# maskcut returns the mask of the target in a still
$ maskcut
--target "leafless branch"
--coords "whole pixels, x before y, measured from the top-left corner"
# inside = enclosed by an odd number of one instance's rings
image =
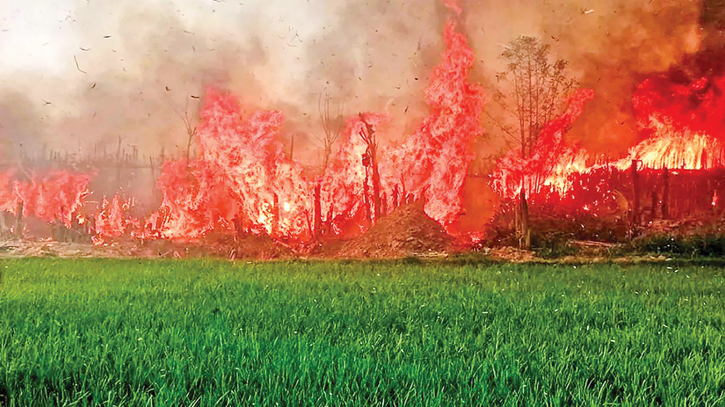
[[[87,72],[82,70],[79,66],[79,64],[77,60],[77,58],[75,55],[73,56],[77,70],[85,74],[87,74]]]
[[[330,96],[326,92],[320,94],[318,101],[318,111],[323,131],[323,135],[313,135],[323,147],[323,166],[325,169],[328,165],[333,146],[337,142],[343,131],[344,103],[336,103],[336,109],[333,109],[333,102]]]

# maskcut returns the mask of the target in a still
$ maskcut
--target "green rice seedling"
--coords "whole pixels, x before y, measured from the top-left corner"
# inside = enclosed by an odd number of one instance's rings
[[[721,268],[695,264],[619,265],[530,265],[427,262],[283,262],[257,263],[198,260],[193,261],[20,259],[0,261],[4,277],[0,295],[0,406],[100,405],[142,406],[297,405],[421,405],[425,406],[478,405],[713,405],[725,405],[725,296],[725,273]]]

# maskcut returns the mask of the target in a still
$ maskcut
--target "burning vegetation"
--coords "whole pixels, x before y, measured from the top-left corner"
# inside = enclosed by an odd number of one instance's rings
[[[86,241],[99,246],[134,240],[139,245],[178,242],[225,247],[232,257],[256,255],[255,245],[271,248],[263,253],[357,257],[392,257],[443,251],[480,244],[542,246],[545,233],[565,233],[567,239],[619,242],[657,228],[666,231],[694,219],[715,224],[721,219],[725,182],[725,141],[722,136],[725,125],[725,71],[716,68],[702,69],[703,59],[696,56],[663,73],[647,74],[636,86],[630,102],[638,138],[625,154],[589,150],[567,135],[598,94],[568,78],[565,60],[550,62],[549,47],[532,37],[521,36],[507,44],[503,56],[508,68],[498,77],[502,87],[491,90],[492,102],[515,119],[511,126],[489,112],[484,88],[469,77],[477,59],[463,27],[464,7],[455,0],[444,0],[448,13],[443,29],[443,52],[424,92],[428,115],[396,142],[385,135],[393,118],[388,109],[348,115],[345,120],[330,114],[330,99],[319,100],[324,130],[322,167],[294,158],[294,139],[285,134],[285,114],[280,110],[252,110],[237,95],[219,86],[207,86],[195,126],[188,114],[182,115],[189,136],[185,154],[175,158],[163,155],[140,165],[137,150],[127,154],[119,142],[117,154],[95,151],[95,162],[52,154],[49,165],[8,164],[0,175],[0,204],[3,234],[20,238]],[[484,155],[477,147],[492,122],[515,142],[488,166],[492,170],[482,173],[473,169]],[[128,182],[142,183],[142,176],[154,180],[153,203],[141,203]],[[474,205],[469,188],[475,178],[486,180],[477,193],[493,197],[494,205]]]

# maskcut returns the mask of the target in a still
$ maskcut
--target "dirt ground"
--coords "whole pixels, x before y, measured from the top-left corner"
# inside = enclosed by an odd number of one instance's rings
[[[439,257],[456,251],[453,238],[435,221],[425,214],[420,204],[412,203],[398,208],[375,225],[362,235],[345,243],[335,257],[350,258],[399,258],[411,256],[424,257]]]
[[[459,243],[436,222],[425,214],[419,203],[413,203],[398,208],[362,235],[350,240],[306,243],[292,243],[276,240],[268,236],[248,235],[238,239],[227,235],[208,236],[199,241],[181,242],[119,238],[99,244],[69,243],[46,240],[0,240],[0,258],[45,257],[74,258],[186,258],[205,257],[258,260],[289,259],[397,259],[409,257],[439,259],[454,258],[458,255],[469,255],[486,260],[519,263],[655,262],[669,260],[664,256],[614,256],[623,253],[618,244],[582,240],[570,242],[576,255],[547,258],[538,257],[536,253],[511,247],[485,247],[476,249]],[[649,229],[653,231],[674,233],[674,229],[682,228],[681,222],[669,222],[655,225]]]
[[[186,244],[165,242],[150,244],[140,244],[136,242],[116,242],[103,245],[94,245],[78,243],[64,243],[48,241],[30,241],[2,240],[0,244],[0,258],[52,257],[61,258],[104,258],[115,259],[128,258],[161,259],[210,257],[234,260],[241,259],[260,260],[305,259],[380,258],[391,259],[407,257],[416,257],[424,259],[437,259],[454,258],[459,252],[407,251],[398,247],[382,247],[372,254],[378,256],[344,256],[345,251],[352,247],[352,242],[343,243],[343,248],[334,256],[325,256],[298,254],[289,249],[270,248],[266,242],[261,250],[258,246],[255,252],[245,254],[238,248],[225,248],[217,247],[212,251],[197,244]],[[485,248],[477,252],[473,253],[477,259],[515,263],[555,263],[560,264],[666,262],[672,259],[665,256],[645,255],[630,256],[582,255],[547,258],[538,257],[532,252],[509,247]],[[360,249],[354,249],[352,253],[361,255]]]

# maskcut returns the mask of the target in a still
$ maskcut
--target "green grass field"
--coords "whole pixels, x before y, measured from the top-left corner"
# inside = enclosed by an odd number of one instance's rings
[[[660,265],[619,266],[469,265],[334,262],[254,263],[201,260],[179,261],[22,259],[0,261],[0,406],[89,405],[160,406],[269,405],[438,405],[636,405],[725,406],[725,271],[716,267]]]

